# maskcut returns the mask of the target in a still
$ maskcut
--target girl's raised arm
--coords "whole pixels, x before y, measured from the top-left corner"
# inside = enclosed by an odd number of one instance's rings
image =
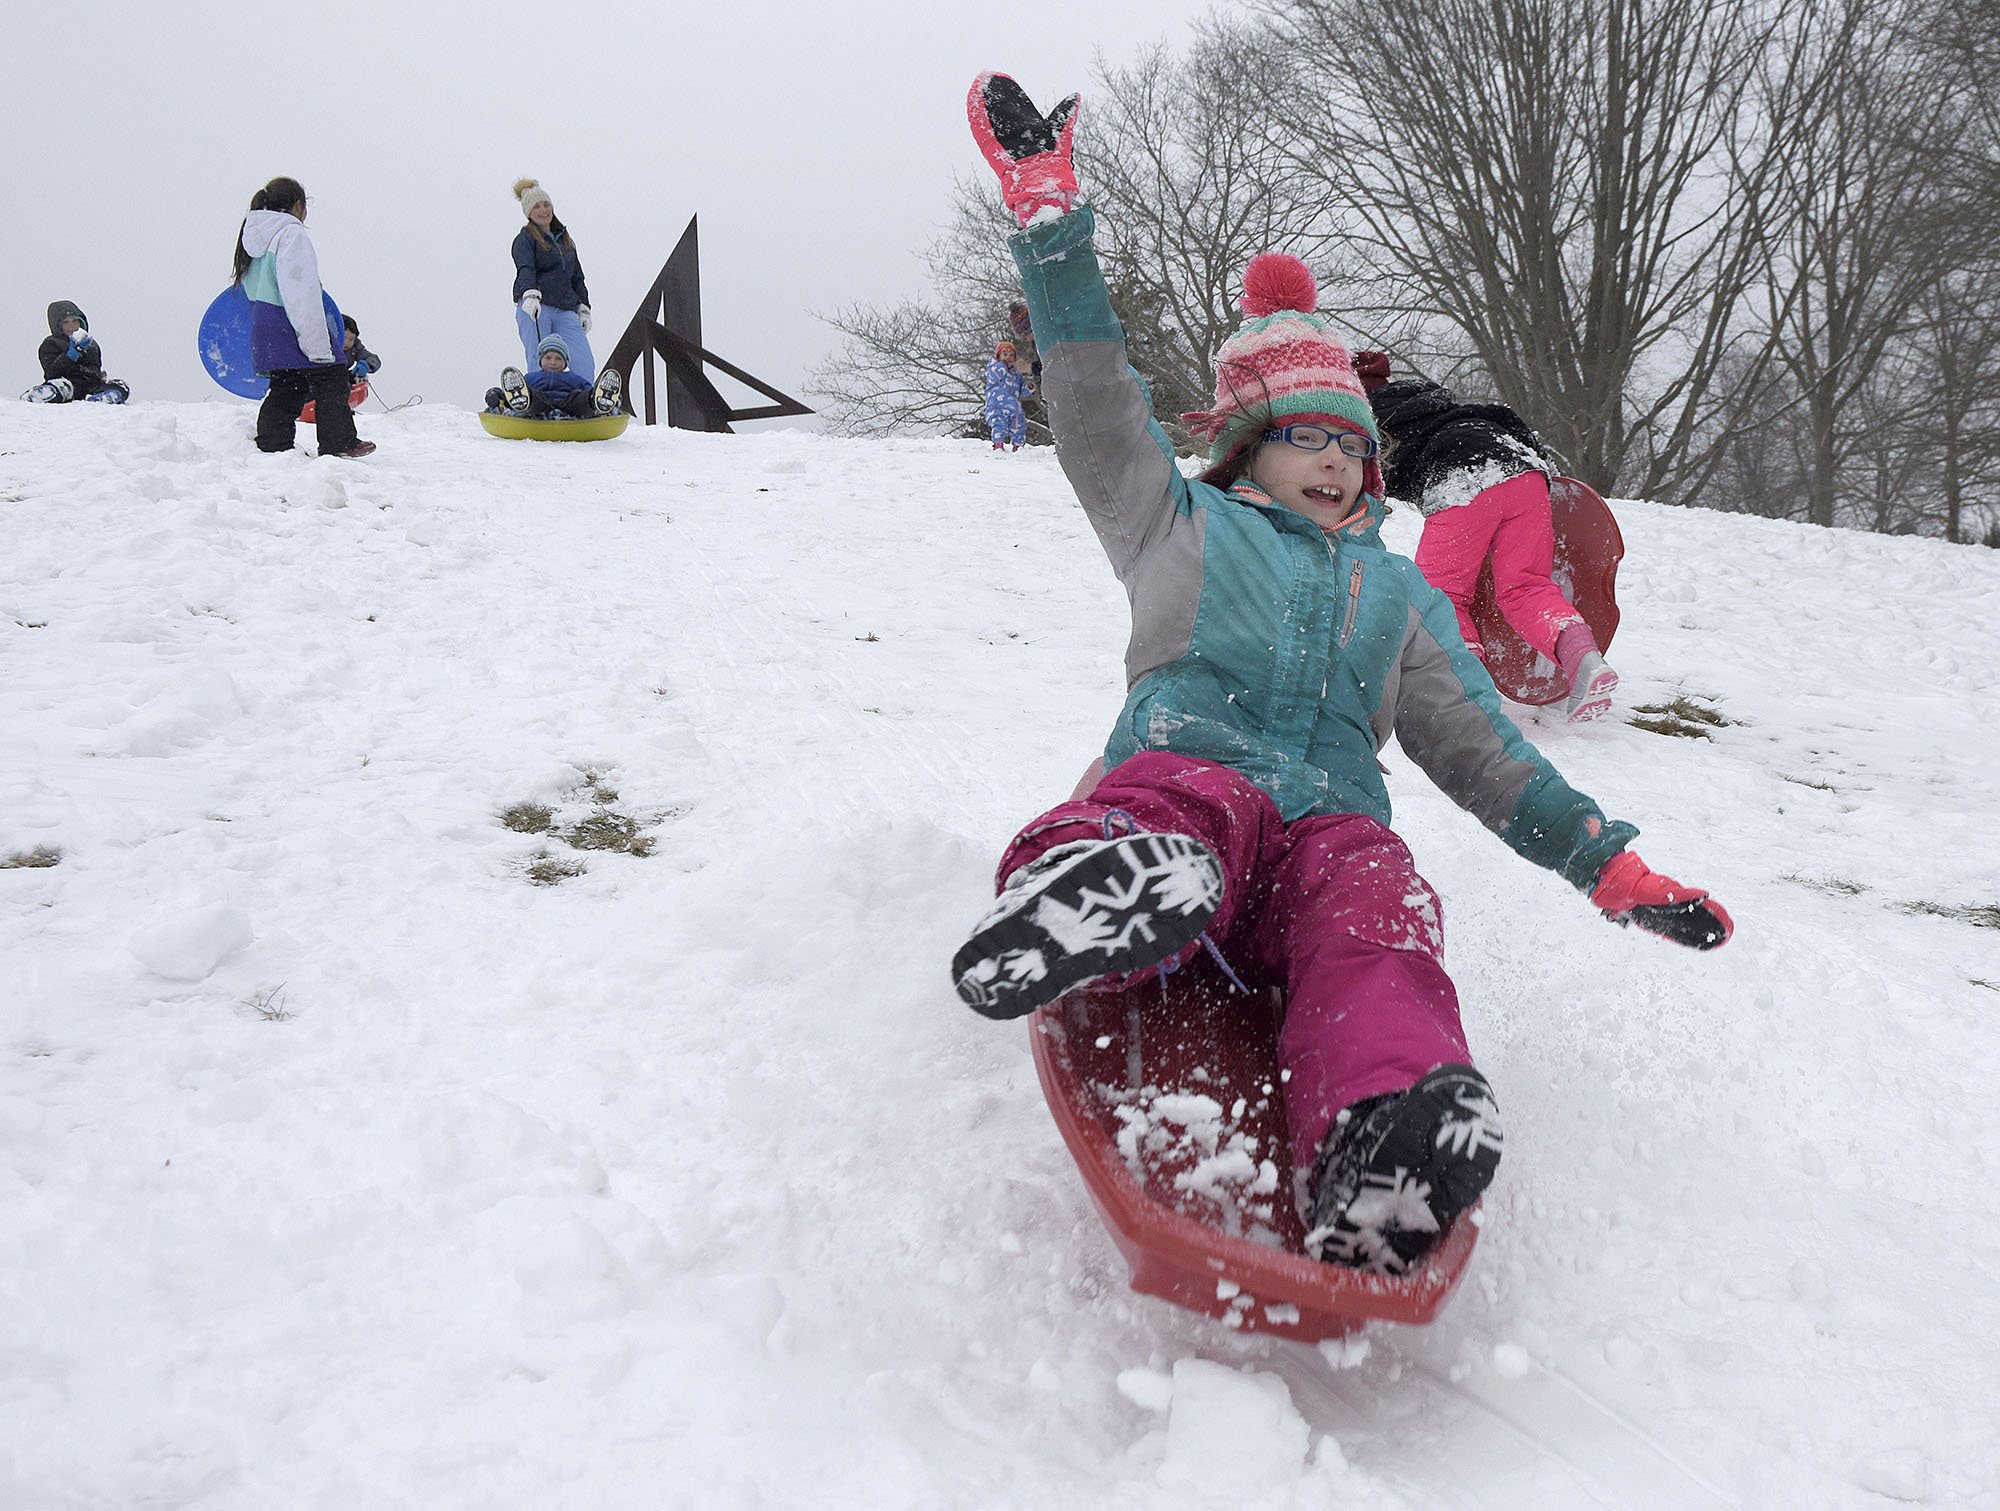
[[[1144,549],[1185,511],[1188,487],[1175,464],[1172,444],[1152,415],[1150,393],[1126,357],[1124,334],[1094,252],[1094,215],[1079,204],[1070,146],[1081,108],[1079,97],[1070,95],[1045,117],[1013,80],[1002,74],[984,74],[974,81],[968,100],[968,117],[983,154],[1000,179],[1003,200],[1023,226],[1011,242],[1042,364],[1040,384],[1061,464],[1121,579],[1126,578]]]

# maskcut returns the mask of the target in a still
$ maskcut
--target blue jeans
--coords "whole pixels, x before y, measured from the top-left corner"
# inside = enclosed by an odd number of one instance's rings
[[[538,321],[527,316],[516,304],[517,327],[523,344],[526,361],[525,371],[534,371],[538,366],[537,346],[541,340],[552,334],[560,336],[569,348],[569,369],[594,380],[596,371],[593,354],[576,312],[545,305],[541,308]]]

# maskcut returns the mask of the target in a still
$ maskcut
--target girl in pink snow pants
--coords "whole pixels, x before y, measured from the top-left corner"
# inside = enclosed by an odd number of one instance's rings
[[[1362,352],[1355,361],[1389,454],[1385,481],[1392,497],[1409,500],[1425,515],[1424,532],[1414,560],[1426,579],[1452,599],[1464,641],[1476,656],[1484,653],[1470,610],[1482,567],[1490,557],[1500,612],[1533,648],[1561,666],[1571,686],[1566,713],[1576,723],[1608,713],[1618,676],[1605,662],[1586,622],[1553,581],[1554,541],[1548,480],[1556,464],[1535,432],[1509,406],[1462,402],[1441,385],[1414,379],[1391,380],[1389,357],[1379,352]]]
[[[1210,761],[1146,750],[1104,775],[1087,797],[1061,804],[1033,822],[1010,844],[999,865],[1000,882],[1057,846],[1124,827],[1120,814],[1139,830],[1192,836],[1204,842],[1220,862],[1223,895],[1206,933],[1250,989],[1281,983],[1288,993],[1280,1043],[1286,1113],[1296,1166],[1309,1169],[1340,1108],[1413,1085],[1435,1067],[1469,1058],[1453,985],[1443,969],[1439,902],[1398,835],[1374,819],[1361,814],[1310,815],[1287,825],[1269,795],[1240,774]],[[1184,945],[1170,964],[1178,964],[1202,946]],[[1160,972],[1155,965],[1131,979],[1149,979]]]
[[[1503,715],[1490,679],[1462,642],[1450,602],[1379,538],[1384,496],[1374,415],[1346,344],[1316,308],[1315,280],[1300,260],[1268,253],[1244,274],[1245,323],[1217,352],[1215,409],[1182,418],[1211,444],[1209,471],[1187,479],[1132,367],[1094,248],[1095,215],[1076,199],[1069,150],[1077,100],[1044,117],[1010,78],[982,75],[967,102],[975,133],[1023,230],[1010,241],[1043,365],[1041,386],[1060,463],[1131,603],[1126,699],[1105,749],[1106,772],[1086,795],[1050,810],[1020,832],[999,864],[999,895],[951,963],[959,997],[989,1018],[1021,1017],[1089,980],[1129,988],[1208,948],[1250,986],[1278,985],[1287,1000],[1278,1044],[1309,1253],[1332,1262],[1397,1274],[1419,1260],[1493,1178],[1503,1137],[1490,1085],[1470,1063],[1453,986],[1443,969],[1439,903],[1395,833],[1377,752],[1392,733],[1418,768],[1520,856],[1560,873],[1612,917],[1705,949],[1728,938],[1728,917],[1701,892],[1652,873],[1626,846],[1636,833],[1568,784]]]

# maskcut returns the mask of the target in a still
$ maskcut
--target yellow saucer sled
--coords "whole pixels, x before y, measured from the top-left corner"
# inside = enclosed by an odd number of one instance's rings
[[[549,441],[595,441],[619,436],[625,429],[631,416],[623,411],[585,419],[533,419],[481,410],[477,418],[488,433],[501,438]]]

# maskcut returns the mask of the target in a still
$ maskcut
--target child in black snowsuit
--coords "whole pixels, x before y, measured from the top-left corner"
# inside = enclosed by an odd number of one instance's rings
[[[381,359],[363,345],[360,339],[358,324],[353,317],[342,315],[345,335],[343,356],[348,363],[353,380],[358,383],[364,381],[381,368]]]
[[[109,403],[124,403],[129,397],[129,386],[119,379],[106,377],[101,348],[89,331],[86,317],[75,303],[60,299],[46,308],[50,333],[37,350],[44,380],[20,396],[29,402],[54,403],[86,400]]]

